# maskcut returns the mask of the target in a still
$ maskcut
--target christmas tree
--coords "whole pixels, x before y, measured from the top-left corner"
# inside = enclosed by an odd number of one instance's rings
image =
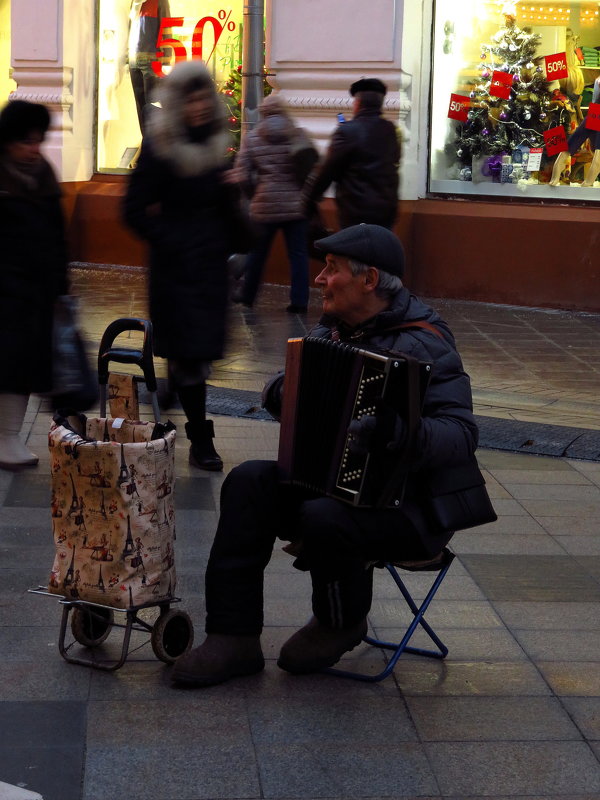
[[[232,70],[228,79],[220,91],[224,95],[229,111],[229,117],[228,119],[233,139],[233,144],[230,148],[231,155],[238,153],[241,136],[242,96],[242,66],[240,63],[236,69]],[[265,68],[263,75],[263,97],[271,93],[272,88],[267,81],[267,72]]]
[[[565,126],[566,136],[570,132],[572,108],[568,99],[558,90],[550,91],[543,67],[533,63],[541,37],[527,28],[518,28],[514,15],[506,14],[504,27],[493,36],[491,43],[484,43],[481,48],[480,78],[472,85],[467,121],[458,127],[453,149],[462,166],[471,166],[473,156],[489,156],[509,154],[521,146],[530,147],[544,147],[543,132],[560,125]]]

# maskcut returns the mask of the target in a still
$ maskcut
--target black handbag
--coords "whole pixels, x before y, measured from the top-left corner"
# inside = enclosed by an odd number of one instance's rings
[[[231,186],[229,188],[230,195],[229,214],[229,228],[230,234],[229,249],[231,254],[247,254],[253,249],[257,242],[259,237],[259,229],[251,219],[249,211],[249,199],[245,197],[239,187]]]
[[[94,405],[98,397],[98,382],[89,362],[79,328],[76,309],[76,299],[68,295],[58,296],[55,305],[53,328],[53,389],[49,394],[53,409],[66,408],[84,411]]]
[[[464,465],[431,472],[425,476],[425,501],[432,523],[438,530],[449,531],[463,530],[496,521],[497,517],[485,486],[485,480],[474,457]]]

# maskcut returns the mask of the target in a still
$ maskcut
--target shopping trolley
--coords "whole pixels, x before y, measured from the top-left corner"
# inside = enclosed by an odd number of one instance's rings
[[[53,488],[51,506],[56,555],[48,586],[40,586],[30,592],[59,599],[62,611],[58,648],[62,657],[69,662],[107,671],[119,670],[131,652],[149,644],[157,658],[171,664],[193,645],[193,625],[187,612],[170,608],[181,600],[174,595],[175,581],[174,548],[175,531],[173,498],[175,429],[171,422],[161,423],[152,350],[152,324],[140,318],[120,318],[111,323],[102,336],[98,356],[98,376],[100,391],[100,418],[90,420],[82,415],[56,415],[49,436]],[[139,366],[151,399],[154,423],[107,417],[107,396],[117,383],[109,369],[110,362]],[[123,630],[120,653],[111,658],[101,646],[115,628]],[[143,333],[141,350],[114,344],[118,336],[127,332]],[[132,634],[135,630],[149,635],[142,644],[132,649]],[[79,644],[89,651],[82,653],[74,647]],[[136,374],[131,381],[143,380]],[[134,397],[131,408],[138,408]]]

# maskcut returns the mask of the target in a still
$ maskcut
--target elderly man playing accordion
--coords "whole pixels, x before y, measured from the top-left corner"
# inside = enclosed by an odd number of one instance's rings
[[[311,572],[313,617],[282,646],[277,666],[296,675],[316,671],[334,665],[344,653],[359,644],[367,630],[367,617],[372,599],[373,562],[436,562],[453,533],[433,521],[422,487],[427,476],[472,463],[478,439],[468,375],[464,371],[451,331],[438,314],[403,287],[404,255],[402,244],[389,229],[364,223],[345,229],[314,243],[326,256],[325,266],[315,280],[322,293],[324,314],[310,336],[345,342],[368,350],[409,356],[432,365],[418,424],[410,437],[409,468],[402,503],[385,507],[356,507],[337,498],[283,482],[277,461],[248,461],[233,469],[223,483],[220,517],[206,572],[206,640],[176,661],[172,679],[179,685],[208,686],[237,676],[253,674],[265,668],[260,639],[263,626],[263,575],[277,538],[292,541],[289,550],[298,556],[294,565]],[[376,425],[371,417],[350,423],[353,445],[357,451],[383,452],[386,458],[406,458],[407,426],[401,415],[387,410]],[[282,380],[281,376],[267,384],[263,403],[275,417],[280,412]]]

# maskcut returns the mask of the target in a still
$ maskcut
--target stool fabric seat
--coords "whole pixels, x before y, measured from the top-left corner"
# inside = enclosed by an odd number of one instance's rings
[[[447,655],[448,650],[424,617],[426,611],[442,583],[455,556],[447,547],[432,561],[415,562],[400,562],[396,563],[384,562],[375,564],[376,567],[384,568],[388,571],[413,614],[413,618],[400,642],[396,643],[384,641],[368,635],[362,641],[373,646],[392,651],[392,654],[385,668],[377,674],[360,673],[333,667],[323,670],[329,674],[369,682],[379,682],[390,675],[401,655],[405,652],[427,657],[442,659]],[[435,578],[423,602],[419,605],[414,601],[399,573],[398,568],[413,572],[437,572]],[[409,641],[420,625],[435,645],[436,650],[409,646]]]

